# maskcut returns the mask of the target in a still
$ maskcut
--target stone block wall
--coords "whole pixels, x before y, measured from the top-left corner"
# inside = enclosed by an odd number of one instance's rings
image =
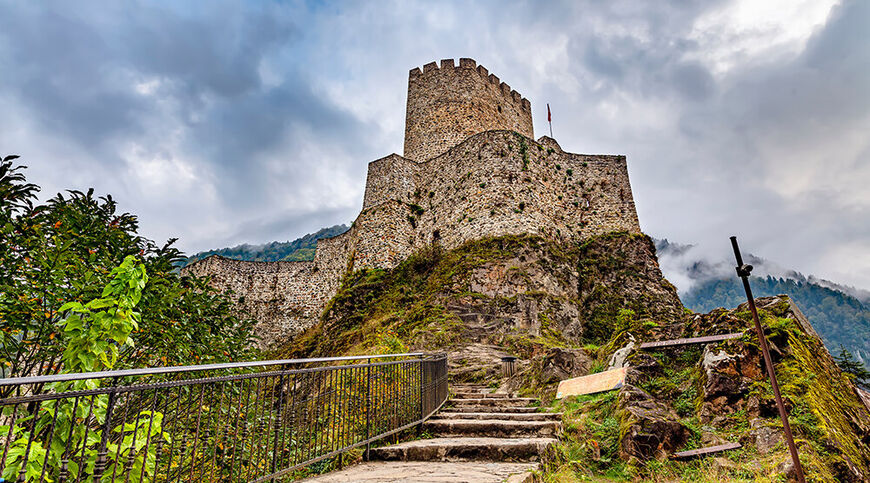
[[[442,154],[474,134],[491,130],[513,130],[533,139],[533,128],[530,102],[482,66],[478,66],[473,59],[462,58],[457,66],[452,59],[442,60],[440,67],[434,62],[424,65],[422,72],[419,68],[411,69],[409,76],[406,117],[404,157],[417,161],[425,161]]]
[[[317,320],[321,311],[337,287],[331,274],[318,272],[316,262],[258,262],[234,260],[214,255],[189,265],[182,270],[182,274],[192,274],[198,276],[210,276],[212,285],[224,291],[231,290],[233,299],[241,315],[258,320],[256,334],[264,348],[288,334],[300,332]]]
[[[193,264],[185,269],[201,275],[212,275],[215,286],[231,289],[244,299],[239,308],[261,322],[261,336],[267,346],[281,336],[286,337],[315,323],[327,302],[337,292],[342,275],[349,270],[364,268],[391,268],[427,244],[435,242],[449,249],[482,237],[529,233],[565,241],[579,241],[610,231],[640,232],[624,156],[575,154],[564,152],[554,140],[543,136],[538,142],[513,131],[489,131],[474,135],[428,162],[415,162],[394,154],[370,163],[363,209],[348,232],[333,238],[318,241],[314,262],[243,262],[211,257]]]

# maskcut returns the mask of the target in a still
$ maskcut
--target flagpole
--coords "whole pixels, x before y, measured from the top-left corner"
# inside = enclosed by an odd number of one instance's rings
[[[547,102],[548,117],[548,121],[550,132],[550,137],[553,138],[552,125],[552,121],[550,107],[548,103]]]

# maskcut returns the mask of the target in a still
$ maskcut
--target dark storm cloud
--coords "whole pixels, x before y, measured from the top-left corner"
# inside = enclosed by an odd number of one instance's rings
[[[51,138],[54,143],[78,147],[87,155],[54,159],[49,167],[31,159],[31,176],[63,170],[92,173],[99,190],[118,192],[117,183],[134,184],[124,172],[137,169],[138,160],[129,158],[130,144],[144,157],[165,159],[164,171],[181,165],[197,176],[196,189],[217,195],[207,206],[195,206],[202,192],[171,192],[178,210],[149,213],[143,202],[154,192],[127,193],[128,209],[162,219],[161,224],[177,228],[166,235],[186,235],[188,217],[259,218],[293,206],[277,206],[276,193],[262,187],[270,181],[289,191],[313,182],[310,166],[323,161],[299,156],[317,132],[318,142],[328,143],[338,158],[349,157],[348,151],[368,145],[360,122],[312,87],[298,21],[304,9],[289,11],[278,6],[220,2],[200,11],[182,5],[131,2],[123,5],[82,2],[47,5],[1,2],[0,15],[6,24],[0,35],[0,65],[4,65],[0,91],[37,135]],[[1,132],[13,131],[8,117],[0,133],[4,147],[28,156],[28,146],[20,146]],[[48,185],[48,193],[71,187]],[[163,173],[156,179],[172,179],[172,173]],[[271,78],[263,79],[262,69],[269,69]],[[210,213],[191,213],[198,209],[209,209]],[[273,165],[283,165],[277,174]],[[225,227],[223,233],[238,231]]]
[[[0,1],[0,65],[5,73],[0,79],[0,147],[31,156],[32,178],[54,190],[71,187],[70,182],[97,184],[98,191],[118,193],[128,210],[139,213],[151,237],[180,236],[187,251],[292,238],[325,226],[349,222],[359,210],[367,162],[401,149],[407,69],[441,58],[471,56],[531,100],[538,135],[547,130],[545,104],[553,105],[554,132],[564,148],[575,151],[626,154],[642,226],[650,234],[727,252],[727,235],[737,233],[753,252],[793,269],[870,287],[870,119],[870,2],[845,1],[828,12],[809,2],[798,5],[745,1],[474,2],[416,3],[412,2],[304,3],[217,2],[204,6],[194,2],[58,3],[13,3]],[[52,166],[39,165],[40,157],[51,159]]]

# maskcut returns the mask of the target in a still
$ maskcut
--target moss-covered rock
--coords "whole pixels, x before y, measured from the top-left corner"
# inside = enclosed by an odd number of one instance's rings
[[[557,482],[570,477],[676,481],[709,481],[738,480],[777,481],[788,458],[747,306],[701,314],[686,313],[674,289],[661,275],[650,238],[642,235],[615,233],[594,238],[578,246],[530,236],[510,236],[478,240],[446,252],[435,246],[416,254],[391,270],[362,270],[348,274],[317,325],[280,348],[276,357],[306,357],[414,350],[448,350],[453,382],[468,381],[515,390],[552,403],[558,379],[603,370],[614,353],[635,339],[635,347],[625,353],[632,393],[647,396],[619,401],[614,392],[553,402],[553,408],[564,411],[565,436],[554,454],[545,461],[544,480]],[[786,296],[757,300],[805,469],[811,481],[869,481],[870,471],[870,416],[851,380],[840,372],[809,322]],[[680,462],[664,459],[670,453],[728,441],[740,441],[745,447],[718,457],[715,466],[702,461]],[[744,336],[719,343],[643,351],[637,348],[644,341],[740,332]],[[506,353],[520,357],[518,375],[506,381],[501,378],[498,361]],[[665,429],[670,433],[667,445],[652,438]]]

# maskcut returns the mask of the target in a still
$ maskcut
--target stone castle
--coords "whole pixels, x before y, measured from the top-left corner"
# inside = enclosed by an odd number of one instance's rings
[[[345,234],[319,241],[313,262],[242,262],[212,255],[183,269],[188,273],[211,276],[214,287],[233,290],[243,312],[259,321],[258,332],[264,346],[315,324],[329,299],[336,293],[342,277],[349,269],[393,267],[420,248],[436,242],[448,250],[475,238],[513,234],[535,234],[558,240],[580,240],[611,231],[640,232],[624,156],[575,154],[563,151],[554,139],[545,136],[534,140],[530,102],[474,60],[462,58],[457,66],[451,58],[410,70],[409,76],[404,147],[404,156],[393,154],[369,163],[362,211]]]

